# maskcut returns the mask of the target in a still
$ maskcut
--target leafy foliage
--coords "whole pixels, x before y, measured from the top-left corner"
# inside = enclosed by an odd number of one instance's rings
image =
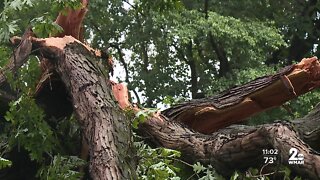
[[[12,1],[4,1],[4,6],[3,10],[0,14],[0,40],[1,42],[6,41],[8,40],[11,34],[15,33],[18,29],[17,20],[11,20],[10,17],[15,11],[19,11],[23,9],[25,7],[30,7],[33,5],[33,1],[31,0],[14,0]]]
[[[153,106],[157,103],[163,100],[165,96],[178,97],[190,97],[190,88],[195,88],[201,92],[207,87],[212,87],[215,85],[209,83],[208,79],[217,79],[218,72],[220,68],[220,60],[209,36],[225,50],[231,68],[230,73],[242,67],[255,67],[262,64],[272,50],[285,46],[285,42],[273,19],[264,19],[235,17],[215,10],[214,6],[210,6],[205,13],[200,2],[201,1],[163,1],[149,3],[144,1],[137,1],[128,8],[118,1],[110,1],[104,2],[94,3],[91,7],[95,14],[90,14],[87,21],[88,25],[88,31],[93,32],[93,44],[99,47],[107,46],[108,43],[116,43],[119,48],[124,52],[129,52],[128,56],[124,57],[125,65],[128,70],[127,79],[130,89],[141,92],[143,97],[142,101],[148,106]],[[195,63],[195,68],[197,81],[197,87],[192,87],[191,81],[190,66],[191,61]],[[116,49],[112,49],[119,60],[124,55],[119,55]],[[105,20],[96,20],[95,16],[105,17]],[[101,11],[101,7],[106,7],[110,11]],[[166,4],[164,9],[162,4]]]
[[[4,67],[7,63],[9,60],[9,58],[8,58],[11,52],[9,47],[1,45],[0,48],[0,54],[2,58],[0,58],[0,68]]]
[[[63,180],[74,180],[81,179],[83,175],[83,174],[79,172],[74,170],[75,169],[86,164],[85,161],[75,156],[62,156],[58,154],[59,155],[54,156],[53,160],[49,167],[47,167],[39,171],[39,177],[40,175],[41,179],[52,180],[60,179]]]
[[[7,42],[11,35],[19,31],[23,32],[27,25],[33,25],[36,33],[40,37],[47,37],[51,33],[56,33],[62,30],[59,26],[54,23],[53,20],[58,12],[66,8],[77,9],[81,7],[82,5],[80,0],[19,0],[15,0],[7,1],[7,0],[3,2],[3,9],[0,15],[0,42]],[[37,7],[37,11],[35,14],[34,8]],[[43,14],[47,14],[47,16],[42,16]],[[20,28],[19,25],[23,25]],[[31,16],[26,16],[28,14]],[[23,19],[23,21],[20,20]]]
[[[80,9],[82,6],[82,0],[55,0],[57,1],[52,1],[54,8],[58,11],[64,10],[68,8],[73,9]],[[65,13],[64,11],[63,13]]]
[[[191,89],[195,88],[199,92],[204,92],[208,95],[212,95],[235,85],[239,85],[259,76],[272,73],[281,66],[299,60],[299,56],[308,56],[319,53],[319,19],[317,5],[310,1],[294,1],[282,2],[274,0],[262,1],[208,1],[207,8],[203,1],[181,0],[172,0],[156,1],[138,0],[130,5],[131,1],[111,0],[107,1],[93,0],[90,4],[90,13],[85,22],[87,40],[95,47],[109,47],[110,43],[117,46],[122,54],[114,46],[109,49],[116,59],[116,65],[127,68],[127,75],[118,79],[128,81],[130,90],[142,95],[135,98],[149,107],[161,102],[171,105],[179,101],[179,97],[191,98]],[[76,154],[80,139],[79,125],[75,121],[73,117],[60,120],[52,118],[49,125],[44,119],[44,113],[30,96],[34,90],[39,75],[38,60],[32,56],[32,61],[16,74],[10,76],[11,87],[19,91],[19,99],[14,102],[10,103],[10,109],[5,116],[6,122],[1,122],[1,138],[1,143],[9,138],[9,149],[17,146],[28,150],[32,159],[36,160],[42,168],[39,172],[40,177],[46,179],[58,179],[79,178],[80,174],[75,171],[76,167],[83,164],[79,159],[64,154]],[[17,33],[21,34],[28,25],[32,24],[34,30],[38,37],[46,37],[61,31],[60,27],[55,24],[54,20],[59,11],[65,8],[78,9],[81,5],[80,0],[7,0],[0,4],[0,42],[7,42],[10,36]],[[179,179],[181,173],[177,160],[180,156],[180,152],[161,148],[153,149],[141,142],[137,142],[138,155],[141,159],[138,171],[140,179]],[[319,91],[301,97],[286,104],[286,108],[275,109],[251,118],[250,124],[270,122],[275,119],[290,119],[304,115],[313,108],[320,99]],[[211,166],[207,166],[198,163],[188,166],[194,170],[193,174],[199,179],[215,179],[219,177]],[[12,50],[5,44],[1,44],[0,49],[0,66],[4,67]],[[132,127],[137,128],[138,124],[144,121],[153,110],[147,109],[137,114]],[[224,54],[229,68],[221,74],[222,64],[221,54]],[[10,166],[10,161],[0,158],[0,167]],[[249,178],[236,171],[231,179]],[[196,85],[192,83],[192,76],[195,72]],[[256,170],[252,170],[251,174],[257,175]],[[50,166],[45,162],[51,162]]]
[[[171,10],[174,10],[182,8],[182,2],[181,4],[180,0],[172,0],[156,1],[154,2],[146,0],[140,0],[142,1],[137,1],[137,6],[138,6],[140,11],[148,10],[151,9],[160,12],[167,12]]]
[[[138,125],[141,123],[145,122],[149,116],[150,117],[153,114],[157,112],[159,110],[155,108],[148,108],[146,109],[140,110],[139,112],[135,114],[135,118],[133,119],[132,126],[134,129],[138,129]]]
[[[28,79],[15,79],[11,77],[12,88],[13,87],[20,90],[22,94],[18,100],[10,103],[10,108],[5,117],[8,122],[5,126],[5,133],[9,134],[8,137],[8,146],[1,150],[8,152],[15,147],[22,148],[28,151],[31,160],[35,160],[41,167],[38,171],[38,176],[44,179],[77,179],[83,175],[74,169],[85,164],[84,161],[69,155],[62,156],[58,153],[74,154],[78,153],[80,138],[80,128],[73,116],[69,119],[67,118],[58,121],[57,119],[52,118],[50,123],[55,122],[56,126],[49,125],[50,121],[45,121],[43,111],[36,103],[34,99],[30,96],[28,94],[33,91],[34,79],[32,82],[33,75],[39,69],[35,68],[33,73],[31,68],[21,69],[21,74],[28,73],[29,77],[25,75],[20,77],[28,77]],[[10,166],[10,161],[0,160],[5,164],[4,165]],[[45,163],[52,159],[51,165],[47,166]],[[19,80],[23,80],[22,84]]]
[[[198,177],[199,180],[224,180],[224,178],[218,174],[216,172],[212,166],[210,165],[209,165],[206,167],[201,164],[198,162],[192,165],[193,169],[193,170]]]
[[[217,173],[211,165],[205,166],[198,162],[192,165],[179,159],[181,155],[179,151],[163,148],[152,148],[146,144],[142,141],[140,142],[138,141],[134,143],[137,150],[137,154],[140,159],[138,164],[137,171],[139,179],[170,179],[175,180],[184,179],[191,179],[194,177],[198,177],[195,179],[208,180],[206,179],[224,180],[224,178]],[[185,171],[193,171],[193,173],[188,175]]]
[[[21,146],[30,152],[30,156],[32,160],[43,161],[43,154],[46,153],[51,154],[55,143],[55,139],[53,133],[48,125],[44,120],[44,115],[42,110],[36,105],[34,100],[27,96],[21,96],[17,101],[10,103],[10,110],[6,113],[5,119],[10,122],[11,133],[14,135],[10,137],[9,142],[11,147],[16,146]]]
[[[10,167],[12,164],[13,163],[9,160],[5,159],[1,157],[0,158],[0,169],[7,167]]]
[[[50,154],[53,150],[55,142],[56,141],[52,131],[46,121],[44,121],[44,114],[42,110],[37,105],[34,99],[29,95],[34,89],[36,85],[36,80],[39,76],[40,71],[39,71],[37,59],[31,59],[27,65],[20,69],[17,74],[8,74],[8,80],[11,84],[11,88],[21,92],[20,98],[13,102],[9,104],[10,108],[8,112],[6,113],[5,118],[9,123],[6,128],[10,131],[9,144],[11,148],[16,146],[24,148],[30,152],[30,156],[32,160],[43,161],[43,154],[46,153]],[[18,76],[19,73],[22,76]]]
[[[50,34],[56,34],[62,32],[63,30],[59,25],[54,22],[50,18],[45,16],[40,16],[42,17],[34,18],[35,19],[31,20],[31,24],[33,28],[33,32],[38,36],[36,37],[46,38],[44,37],[49,37]]]
[[[80,130],[74,118],[66,118],[62,120],[57,120],[51,117],[51,122],[45,120],[45,115],[42,109],[36,103],[32,96],[35,90],[40,75],[39,62],[38,58],[31,56],[28,62],[15,74],[7,74],[8,81],[12,89],[18,92],[18,99],[9,104],[10,108],[4,118],[7,122],[1,122],[1,144],[6,144],[1,149],[1,155],[7,155],[14,149],[23,149],[28,151],[30,160],[37,162],[38,166],[43,168],[38,170],[38,175],[44,179],[57,179],[57,177],[68,179],[71,178],[78,179],[81,175],[74,169],[80,165],[83,165],[83,162],[72,156],[60,156],[59,153],[64,154],[75,154],[78,152],[80,139],[79,132]],[[54,33],[60,29],[55,24],[47,13],[45,16],[39,16],[34,18],[31,22],[34,27],[34,30],[38,36],[46,37],[50,33]],[[28,5],[22,4],[21,8],[12,4],[8,3],[1,15],[3,17],[17,19],[17,21],[12,21],[17,29],[20,26],[18,17],[20,12],[27,13],[31,11],[28,6],[38,5],[45,2],[35,1]],[[2,59],[0,61],[0,65],[3,66],[7,63],[12,50],[4,44],[1,48]],[[2,168],[11,166],[12,162],[8,161],[13,157],[9,156],[8,160],[1,158],[0,163]],[[7,33],[8,37],[11,32],[1,29],[0,33]],[[0,25],[5,25],[10,26],[9,21]],[[46,163],[52,161],[52,163],[49,167]],[[12,14],[12,7],[15,12],[19,13]],[[55,127],[52,126],[53,122],[56,123]],[[12,3],[18,3],[17,0]],[[51,7],[43,6],[49,9]],[[27,28],[25,26],[21,28]]]
[[[234,172],[230,179],[233,180],[249,180],[256,179],[263,180],[280,179],[287,180],[292,179],[297,180],[301,180],[301,178],[297,176],[296,177],[292,177],[291,170],[288,168],[284,166],[279,166],[276,171],[264,174],[260,172],[262,171],[254,168],[249,168],[245,173],[241,173],[237,171]]]
[[[137,168],[137,173],[139,177],[139,179],[147,179],[145,180],[154,179],[169,179],[176,180],[180,179],[177,175],[177,174],[180,170],[179,168],[175,167],[174,163],[174,159],[179,158],[181,153],[177,151],[164,148],[157,148],[153,149],[146,144],[142,142],[135,142],[134,144],[137,149],[137,154],[140,159],[139,164]]]

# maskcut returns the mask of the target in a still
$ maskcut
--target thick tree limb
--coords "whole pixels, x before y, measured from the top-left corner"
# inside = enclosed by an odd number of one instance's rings
[[[203,133],[210,133],[227,126],[244,120],[246,118],[252,115],[272,107],[279,106],[285,102],[320,86],[320,65],[316,57],[303,59],[300,63],[286,67],[276,74],[268,76],[261,77],[244,85],[233,88],[213,97],[193,100],[174,106],[162,112],[167,117],[172,120],[178,121],[188,125],[190,128]]]
[[[318,179],[320,176],[320,155],[304,142],[305,141],[318,151],[320,148],[320,130],[319,126],[320,120],[319,116],[320,108],[320,104],[314,111],[304,118],[291,123],[283,122],[258,126],[257,127],[236,125],[221,129],[209,135],[205,135],[191,130],[180,123],[184,121],[170,121],[164,116],[155,115],[145,122],[140,125],[140,131],[154,143],[161,146],[181,151],[188,160],[193,162],[198,161],[211,164],[221,173],[228,176],[236,169],[240,169],[244,170],[250,167],[267,167],[275,169],[277,165],[264,165],[263,150],[270,149],[276,149],[279,153],[277,154],[278,162],[275,164],[285,164],[301,175],[313,179]],[[229,92],[217,97],[224,97],[225,94],[236,93],[236,89],[246,89],[239,92],[238,96],[226,98],[222,103],[216,102],[219,107],[228,107],[238,103],[242,104],[241,93],[245,92],[249,96],[253,94],[255,85],[259,85],[257,90],[262,90],[271,86],[273,91],[281,86],[288,94],[285,98],[300,94],[317,87],[318,73],[319,64],[316,58],[305,59],[299,64],[285,68],[275,75],[262,77],[245,85],[226,92]],[[298,152],[304,155],[304,164],[300,165],[288,165],[289,153],[291,148],[296,148]],[[305,73],[312,77],[308,82],[303,83],[301,79],[296,79],[301,73]],[[115,97],[121,102],[126,99],[125,92],[120,93]],[[184,107],[182,103],[179,107],[188,112],[189,107],[192,111],[192,106]],[[279,91],[275,91],[273,96],[278,96]],[[288,77],[293,77],[293,83]],[[214,118],[214,114],[209,114]],[[301,83],[299,87],[297,82]],[[190,102],[184,103],[188,105]],[[139,112],[139,109],[134,110]],[[126,107],[130,106],[129,103]]]
[[[246,98],[250,98],[256,100],[248,104],[259,102],[261,107],[266,108],[280,104],[280,102],[295,97],[294,93],[299,95],[318,86],[318,61],[314,58],[309,58],[296,65],[288,67],[275,75],[262,77],[241,87],[234,88],[217,97],[209,98],[212,102],[205,101],[205,99],[185,103],[186,107],[182,105],[174,107],[162,114],[177,111],[177,115],[173,113],[167,116],[177,121],[168,121],[166,117],[155,115],[140,126],[140,131],[147,135],[156,143],[162,146],[182,151],[184,156],[194,160],[212,164],[220,173],[228,175],[235,169],[243,169],[253,166],[259,167],[263,164],[262,149],[274,148],[279,150],[279,158],[283,164],[287,164],[290,148],[295,146],[304,156],[306,164],[299,166],[288,165],[297,172],[315,180],[320,177],[320,156],[301,140],[311,143],[313,148],[319,147],[320,131],[318,127],[319,121],[319,107],[307,117],[292,124],[284,123],[275,123],[256,127],[244,126],[232,126],[207,135],[195,132],[180,124],[182,114],[186,119],[187,107],[194,113],[189,114],[192,118],[207,117],[215,114],[211,111],[240,106],[248,107]],[[73,38],[68,36],[64,38],[31,39],[33,47],[40,49],[41,54],[52,61],[62,80],[66,85],[71,96],[75,113],[84,130],[86,139],[89,143],[91,160],[90,167],[93,179],[104,178],[128,178],[133,170],[127,170],[131,163],[125,160],[132,152],[125,151],[131,142],[128,131],[129,127],[127,121],[113,103],[110,86],[106,83],[107,78],[94,60],[95,56],[94,51]],[[130,107],[129,102],[121,99],[127,99],[126,94],[120,91],[127,91],[122,87],[114,86],[113,91],[119,90],[117,98],[121,107]],[[269,97],[279,97],[281,101],[277,101]],[[194,102],[200,102],[201,106],[197,106]],[[265,101],[263,97],[268,97]],[[233,121],[238,121],[235,117]],[[204,114],[207,116],[198,116]]]
[[[299,138],[298,133],[295,132],[292,125],[287,123],[280,123],[268,124],[256,127],[246,126],[232,126],[228,128],[222,129],[217,132],[207,135],[194,132],[176,122],[169,121],[165,118],[160,116],[154,116],[140,126],[140,130],[146,135],[155,143],[160,144],[161,146],[181,151],[185,157],[193,162],[198,161],[211,164],[215,167],[218,172],[228,176],[236,169],[240,169],[244,170],[250,167],[262,167],[264,164],[263,153],[263,149],[277,149],[279,153],[277,157],[281,164],[285,164],[302,175],[312,179],[316,179],[320,178],[320,156]],[[292,147],[297,148],[299,152],[304,155],[304,165],[288,165],[289,151]],[[294,128],[301,128],[298,122]],[[318,107],[315,112],[319,114],[320,107]],[[314,143],[320,141],[319,135]],[[315,122],[308,122],[314,125]],[[320,121],[318,116],[317,121]],[[267,166],[273,166],[271,164]]]

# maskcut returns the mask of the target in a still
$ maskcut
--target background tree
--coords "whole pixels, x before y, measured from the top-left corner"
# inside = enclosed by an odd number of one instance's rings
[[[127,82],[134,98],[140,103],[148,107],[154,107],[158,103],[163,101],[171,103],[180,97],[197,98],[206,95],[210,95],[232,86],[241,84],[263,74],[273,72],[281,66],[290,64],[306,56],[317,54],[318,42],[318,3],[314,1],[301,2],[297,1],[290,1],[282,3],[276,1],[244,2],[222,1],[172,1],[153,3],[146,1],[129,2],[114,0],[112,1],[91,1],[88,16],[84,23],[86,40],[95,47],[108,49],[115,58],[115,62],[124,69],[125,77],[121,79]],[[39,176],[45,176],[53,172],[60,162],[67,161],[74,165],[80,165],[80,160],[59,155],[76,155],[79,148],[79,130],[77,125],[74,121],[64,117],[46,117],[48,124],[44,120],[44,115],[31,98],[27,96],[16,103],[10,104],[10,112],[2,120],[4,154],[20,152],[29,154],[35,166],[42,166],[41,170],[34,168],[31,174],[37,171]],[[60,30],[54,23],[54,19],[60,10],[67,6],[77,8],[79,4],[75,1],[21,1],[17,0],[1,4],[1,37],[5,42],[12,33],[21,33],[30,24],[34,25],[34,30],[38,37],[45,37]],[[312,109],[319,98],[317,94],[308,95],[288,103],[284,108],[270,111],[266,114],[254,118],[255,122],[264,122],[276,119],[288,119],[292,117],[299,117]],[[21,91],[15,97],[25,95],[34,90],[38,74],[36,57],[20,72],[18,77],[12,76],[12,86],[16,86]],[[6,64],[11,52],[9,44],[2,43],[1,48],[1,65]],[[48,143],[40,147],[33,143],[40,140],[31,137],[41,138]],[[38,135],[28,126],[35,126],[40,130]],[[1,108],[1,115],[5,114],[6,107]],[[49,167],[47,161],[53,161]],[[20,163],[13,162],[13,167]],[[34,119],[28,122],[24,119]],[[45,157],[44,152],[50,156]],[[62,142],[61,137],[66,137]],[[37,8],[37,14],[33,8]]]
[[[111,48],[113,53],[123,66],[127,75],[123,80],[129,82],[129,88],[134,93],[133,97],[137,98],[137,92],[142,93],[143,99],[138,102],[145,103],[149,107],[165,99],[171,101],[180,97],[194,97],[214,94],[225,89],[262,75],[273,72],[280,67],[298,61],[303,57],[317,54],[317,43],[309,41],[309,31],[318,32],[315,23],[317,19],[317,2],[291,2],[281,3],[277,1],[244,2],[218,1],[190,1],[170,2],[167,6],[159,4],[149,4],[144,2],[132,4],[125,2],[126,9],[122,3],[109,1],[103,3],[114,10],[100,12],[110,18],[110,22],[91,23],[91,17],[99,14],[90,14],[87,22],[90,32],[96,32],[93,44],[102,46],[107,42],[117,44],[116,48]],[[289,108],[274,110],[254,119],[260,122],[277,117],[287,119],[291,116],[299,116],[309,111],[316,104],[318,95],[311,97],[305,97],[287,104]],[[310,44],[306,50],[302,50],[299,56],[294,55],[298,51],[289,48],[302,44]],[[292,37],[298,35],[306,43],[293,42]],[[103,2],[94,11],[98,13]],[[300,101],[312,102],[307,106]],[[108,26],[109,30],[104,30],[103,26]],[[106,36],[112,39],[101,39]],[[124,52],[132,52],[125,56]],[[104,35],[100,32],[110,32]],[[304,109],[300,105],[304,104]]]

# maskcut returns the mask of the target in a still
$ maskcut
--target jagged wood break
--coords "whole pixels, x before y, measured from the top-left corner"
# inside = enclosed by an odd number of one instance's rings
[[[67,90],[70,95],[74,112],[78,121],[81,125],[83,130],[83,135],[88,143],[90,158],[90,174],[92,179],[129,179],[134,177],[134,162],[129,162],[133,156],[132,152],[130,135],[129,130],[130,126],[129,122],[114,102],[110,83],[108,83],[108,79],[103,67],[99,64],[94,50],[70,36],[66,36],[63,38],[55,38],[55,37],[43,39],[31,38],[33,48],[39,49],[36,54],[49,60],[53,65],[62,82],[65,84]]]
[[[281,105],[287,101],[316,88],[320,86],[320,64],[316,57],[311,58],[305,58],[300,63],[283,68],[282,70],[275,74],[258,78],[244,85],[232,88],[217,95],[212,97],[200,99],[196,99],[183,103],[177,105],[163,111],[162,114],[172,120],[180,122],[197,131],[204,133],[211,133],[219,129],[238,122],[242,121],[246,118],[264,110]]]
[[[194,118],[203,117],[214,119],[216,114],[212,113],[213,109],[219,107],[225,110],[234,110],[233,106],[247,105],[246,99],[250,98],[248,105],[256,97],[261,97],[256,102],[260,102],[258,110],[281,104],[285,99],[289,99],[318,87],[319,64],[316,58],[309,58],[296,65],[288,67],[275,75],[263,77],[244,85],[227,91],[221,95],[205,99],[210,100],[220,97],[221,102],[217,102],[216,107],[212,107],[212,104],[204,99],[198,101],[202,102],[202,106],[198,106],[193,101],[185,103],[186,107],[180,105],[167,110],[163,114],[179,109],[181,113],[168,115],[170,121],[162,115],[154,115],[147,121],[141,124],[139,130],[151,139],[155,143],[162,146],[179,150],[190,160],[211,164],[221,173],[227,175],[235,168],[242,169],[255,165],[259,166],[263,161],[261,157],[261,150],[265,148],[279,148],[282,163],[286,164],[290,147],[297,147],[299,151],[304,153],[306,162],[303,166],[293,166],[292,168],[301,174],[315,179],[320,177],[320,162],[318,154],[301,140],[314,144],[319,144],[319,132],[317,127],[319,123],[318,110],[315,114],[313,121],[305,121],[301,124],[276,123],[257,127],[239,126],[234,126],[222,129],[209,135],[205,135],[191,130],[181,125],[181,116],[191,119],[184,114],[190,107],[190,116]],[[100,69],[98,64],[91,60],[96,55],[93,51],[77,40],[69,36],[62,38],[52,38],[42,39],[30,38],[33,48],[39,48],[42,53],[36,52],[53,62],[58,73],[72,98],[72,104],[78,120],[83,126],[86,138],[89,143],[91,175],[95,180],[104,177],[118,179],[131,177],[128,167],[123,162],[131,152],[123,151],[130,142],[130,134],[125,130],[129,128],[127,121],[113,103],[110,95],[111,89],[108,85],[106,76]],[[118,101],[128,105],[121,107],[129,107],[126,94],[126,88],[118,88]],[[225,123],[238,122],[235,117],[232,122],[227,119]],[[197,125],[197,118],[193,123]],[[232,94],[238,95],[232,98]],[[299,130],[294,130],[293,126]],[[272,99],[272,97],[280,97]]]

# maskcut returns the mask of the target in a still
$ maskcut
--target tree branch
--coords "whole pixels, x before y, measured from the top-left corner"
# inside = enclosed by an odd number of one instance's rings
[[[200,132],[206,133],[210,133],[227,126],[241,121],[250,116],[259,112],[263,111],[272,107],[279,106],[285,102],[320,86],[320,65],[316,57],[303,59],[300,63],[286,67],[274,75],[261,77],[242,86],[232,88],[217,95],[212,97],[196,100],[192,100],[172,107],[162,112],[167,118],[186,124],[191,128]]]
[[[320,177],[320,156],[301,140],[311,143],[314,148],[319,147],[320,132],[319,123],[320,106],[308,116],[293,123],[281,122],[254,127],[250,126],[231,126],[227,128],[219,129],[232,123],[241,121],[244,117],[271,107],[280,105],[286,101],[320,86],[320,64],[315,57],[304,59],[296,65],[288,66],[276,74],[259,78],[242,86],[233,88],[219,95],[209,98],[190,101],[173,107],[165,111],[160,115],[154,115],[148,120],[140,125],[139,130],[153,141],[162,146],[182,151],[184,156],[194,161],[199,161],[212,164],[221,174],[228,175],[236,168],[244,169],[253,166],[263,166],[262,149],[273,148],[278,150],[280,163],[288,165],[289,151],[293,147],[303,154],[305,162],[302,166],[289,166],[301,175],[306,175],[314,180]],[[92,58],[95,58],[94,50],[71,37],[67,36],[63,38],[52,38],[42,39],[30,38],[33,48],[40,49],[42,55],[49,59],[56,65],[57,71],[71,95],[75,112],[85,131],[86,140],[89,142],[91,162],[91,173],[93,178],[105,177],[114,178],[129,177],[130,175],[125,164],[119,163],[126,161],[125,157],[131,154],[123,150],[130,140],[129,136],[125,129],[130,128],[114,104],[110,94],[111,90],[107,83],[106,77]],[[193,131],[181,124],[186,124],[193,128],[211,134],[207,135]],[[134,111],[140,111],[136,107]]]
[[[8,64],[2,69],[0,71],[0,84],[2,84],[5,80],[6,82],[6,73],[9,72],[15,72],[29,59],[27,59],[32,49],[32,43],[30,39],[30,38],[34,36],[33,32],[32,31],[30,26],[25,32],[20,40],[18,45],[10,59]]]
[[[198,90],[198,75],[195,60],[193,56],[193,44],[191,39],[187,45],[187,54],[186,52],[188,59],[187,64],[189,65],[191,73],[191,90],[192,98],[195,99],[196,99]]]
[[[318,179],[320,176],[320,156],[301,140],[297,133],[293,129],[293,125],[286,123],[280,123],[268,124],[256,127],[246,126],[232,126],[218,131],[209,135],[205,135],[191,131],[176,122],[168,121],[165,117],[159,116],[154,116],[139,126],[141,132],[149,137],[151,141],[158,143],[164,147],[179,150],[187,158],[189,162],[200,162],[213,165],[218,172],[226,176],[230,176],[235,169],[245,169],[251,167],[264,167],[263,150],[273,148],[278,152],[277,157],[279,161],[273,166],[276,167],[279,163],[288,165],[289,152],[292,147],[297,148],[299,152],[304,155],[304,164],[300,166],[292,165],[290,167],[297,172],[312,179]],[[297,123],[295,128],[302,128]],[[316,109],[317,113],[319,113],[319,109]],[[319,141],[319,135],[316,142]],[[312,122],[313,125],[317,122]]]
[[[128,84],[129,82],[129,75],[128,66],[125,61],[123,57],[123,54],[121,49],[118,44],[113,43],[109,43],[109,46],[116,49],[118,54],[119,60],[122,64],[125,71],[126,76],[125,80]]]
[[[211,32],[209,34],[209,41],[213,49],[216,53],[219,61],[220,62],[219,69],[219,76],[222,77],[226,75],[230,70],[230,67],[225,50],[219,45],[218,44],[215,40]]]

